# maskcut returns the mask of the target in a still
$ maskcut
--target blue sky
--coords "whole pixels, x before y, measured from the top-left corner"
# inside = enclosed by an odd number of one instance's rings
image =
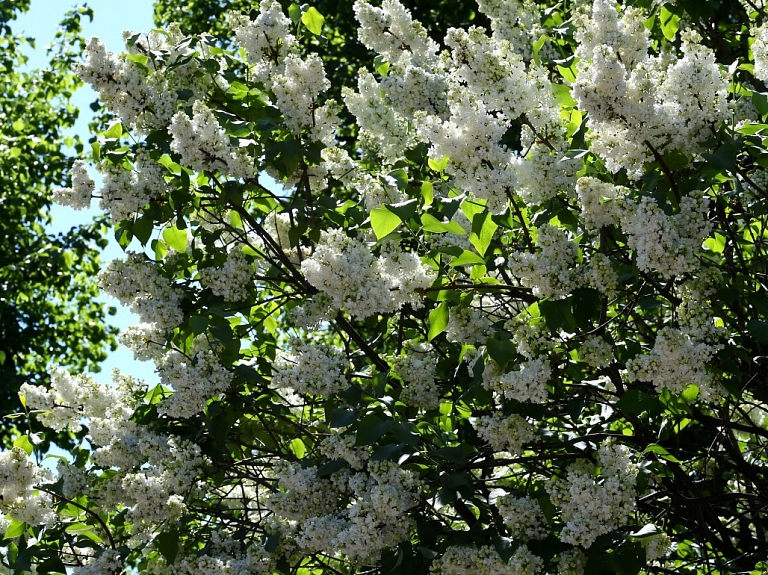
[[[152,14],[152,0],[92,0],[87,3],[94,11],[94,21],[89,23],[87,18],[83,21],[84,35],[87,39],[92,36],[99,36],[110,51],[117,52],[123,49],[122,34],[125,29],[134,32],[147,32],[153,27]],[[12,23],[13,32],[36,38],[36,50],[26,49],[30,68],[34,69],[46,66],[45,47],[51,43],[64,13],[78,4],[67,0],[32,0],[30,11]],[[134,361],[130,351],[120,348],[102,364],[102,372],[94,375],[95,380],[109,384],[112,367],[118,367],[124,372],[151,382],[157,380],[151,363]],[[52,231],[60,231],[90,220],[99,212],[95,209],[79,212],[69,208],[57,207],[51,212],[54,220]],[[96,94],[87,86],[78,91],[74,102],[80,109],[81,116],[75,130],[86,143],[89,137],[88,124],[91,119],[91,111],[88,106],[96,99]],[[112,298],[105,297],[105,301],[118,308],[118,314],[109,319],[121,329],[138,322],[138,318]],[[102,255],[103,262],[122,256],[123,252],[111,236],[110,244]]]

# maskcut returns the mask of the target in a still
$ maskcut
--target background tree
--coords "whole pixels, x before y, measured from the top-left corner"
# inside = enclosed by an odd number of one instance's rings
[[[96,299],[98,292],[94,279],[100,267],[98,252],[105,244],[103,219],[54,236],[47,229],[53,189],[67,184],[73,154],[82,154],[83,144],[70,133],[78,113],[70,103],[71,94],[82,84],[72,73],[72,66],[80,57],[84,44],[80,35],[80,18],[92,14],[84,7],[67,14],[49,51],[51,65],[42,71],[25,69],[26,57],[23,49],[34,41],[14,34],[10,24],[19,13],[28,9],[29,1],[14,0],[3,3],[0,9],[0,114],[3,118],[0,130],[0,209],[2,213],[0,220],[0,402],[5,412],[22,411],[17,392],[23,383],[46,384],[48,364],[57,363],[79,371],[98,370],[107,348],[115,346],[114,331],[105,324],[106,310]],[[6,419],[0,434],[0,441],[7,445],[19,420]]]

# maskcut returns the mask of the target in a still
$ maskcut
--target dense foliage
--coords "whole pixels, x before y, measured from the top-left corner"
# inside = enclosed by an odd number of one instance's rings
[[[75,10],[66,16],[49,51],[50,65],[44,70],[28,70],[24,50],[33,40],[13,34],[11,21],[29,6],[29,1],[14,0],[3,3],[0,9],[0,136],[0,244],[0,401],[6,413],[21,410],[17,393],[22,383],[43,384],[48,381],[47,365],[54,361],[79,371],[98,368],[108,345],[114,345],[114,335],[105,325],[105,308],[94,300],[98,293],[95,277],[100,268],[97,246],[105,241],[103,223],[73,228],[69,233],[53,235],[47,231],[52,189],[66,183],[72,160],[65,148],[81,154],[83,145],[69,134],[78,113],[68,102],[80,82],[70,69],[81,56],[85,41],[80,36],[80,18],[91,14],[86,9]],[[9,444],[19,420],[6,420],[0,434],[0,441]]]
[[[0,454],[0,509],[6,512],[4,561],[16,572],[61,573],[70,565],[76,573],[514,574],[759,573],[766,569],[768,397],[764,363],[768,342],[766,258],[768,22],[763,7],[753,3],[480,1],[489,28],[449,28],[439,45],[397,0],[354,4],[358,40],[376,55],[350,85],[334,86],[323,70],[324,39],[352,36],[316,9],[263,0],[256,12],[230,15],[227,48],[209,36],[185,36],[179,28],[126,37],[128,52],[116,57],[94,38],[78,71],[118,119],[92,145],[92,158],[104,180],[98,191],[84,161],[73,165],[72,185],[56,195],[65,204],[85,208],[97,196],[124,247],[135,239],[146,249],[109,265],[100,275],[101,287],[130,306],[144,321],[121,336],[138,358],[154,360],[162,383],[155,387],[117,373],[114,387],[101,387],[82,374],[52,367],[52,389],[25,385],[21,396],[43,425],[87,437],[54,474],[40,466],[32,444]]]

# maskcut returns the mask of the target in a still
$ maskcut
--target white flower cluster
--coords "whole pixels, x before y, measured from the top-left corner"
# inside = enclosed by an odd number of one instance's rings
[[[120,333],[118,337],[120,343],[132,351],[135,360],[142,361],[151,361],[159,358],[166,346],[166,335],[164,331],[159,329],[155,323],[142,323],[129,326]]]
[[[139,132],[143,132],[164,127],[175,109],[176,99],[167,93],[156,91],[148,85],[146,79],[147,73],[135,62],[117,57],[106,49],[105,45],[97,38],[91,38],[87,43],[85,51],[86,61],[77,71],[80,79],[91,85],[98,94],[101,102]]]
[[[173,288],[170,281],[160,273],[157,266],[146,260],[144,255],[136,253],[128,253],[125,260],[112,260],[105,269],[100,272],[97,278],[99,286],[109,295],[118,299],[140,317],[142,322],[156,324],[158,328],[164,330],[176,327],[183,321],[183,313],[180,308],[182,297],[181,293]]]
[[[510,272],[526,286],[532,288],[533,293],[541,297],[559,299],[570,293],[575,286],[576,274],[573,269],[577,264],[578,246],[569,239],[567,230],[548,224],[544,224],[538,228],[537,245],[538,251],[534,253],[522,252],[513,253],[508,260]]]
[[[272,90],[277,98],[276,105],[284,113],[286,125],[297,135],[301,135],[303,130],[310,129],[314,139],[329,145],[334,144],[334,131],[336,123],[328,113],[333,105],[329,100],[322,109],[325,114],[315,107],[315,102],[318,96],[331,86],[326,77],[322,60],[315,54],[309,54],[305,60],[293,54],[285,59],[282,72],[272,77]],[[318,128],[318,124],[325,124],[322,130]],[[322,117],[326,122],[317,122]]]
[[[712,308],[712,303],[717,290],[723,284],[723,275],[717,268],[711,267],[699,269],[695,276],[680,284],[678,293],[682,301],[676,308],[678,324],[692,339],[713,343],[717,340],[719,330],[714,323],[714,314]]]
[[[580,282],[581,284],[595,289],[605,296],[610,297],[618,287],[618,281],[619,277],[614,268],[611,260],[607,255],[600,253],[593,253],[587,263],[579,268]]]
[[[523,544],[517,548],[506,564],[492,546],[484,546],[480,548],[457,546],[449,547],[441,558],[435,561],[430,571],[434,575],[534,575],[543,569],[543,561],[535,555]]]
[[[296,39],[290,32],[291,22],[284,14],[281,4],[274,0],[262,0],[259,4],[259,12],[256,19],[252,21],[243,15],[233,14],[230,22],[239,46],[245,50],[249,64],[253,65],[252,72],[258,82],[267,82],[270,76],[276,71],[279,64],[290,54],[297,52],[298,46]]]
[[[536,440],[536,435],[532,425],[524,418],[516,413],[506,416],[498,411],[490,415],[484,415],[471,422],[477,431],[480,438],[489,443],[495,452],[509,452],[514,455],[521,454],[524,450],[522,446]]]
[[[386,176],[377,178],[368,174],[362,174],[353,182],[353,187],[358,190],[365,204],[366,210],[370,211],[380,207],[384,204],[396,204],[406,200],[407,198],[397,187],[397,185],[393,178]]]
[[[194,51],[187,45],[183,47],[177,47],[183,38],[178,26],[172,26],[164,33],[150,33],[145,39],[137,41],[127,53],[116,56],[108,51],[98,38],[90,38],[85,49],[86,62],[75,69],[81,79],[92,86],[98,94],[101,102],[120,117],[125,124],[131,127],[138,133],[146,133],[152,130],[165,129],[176,109],[178,98],[177,91],[183,89],[192,91],[191,100],[198,99],[210,82],[201,71],[200,65],[191,55]],[[156,56],[162,53],[162,62]],[[136,59],[128,58],[129,53]]]
[[[471,307],[457,307],[451,308],[448,324],[446,328],[446,337],[450,342],[469,343],[476,344],[480,342],[484,342],[491,326],[491,322],[485,314],[479,308]]]
[[[768,21],[762,25],[752,30],[752,34],[754,41],[751,47],[754,57],[754,73],[755,77],[763,82],[768,82]]]
[[[358,473],[340,472],[327,479],[317,478],[317,468],[311,467],[303,469],[297,464],[281,463],[275,470],[282,491],[271,496],[267,503],[279,519],[288,521],[296,545],[304,552],[322,552],[334,555],[341,554],[353,560],[374,560],[384,548],[396,546],[406,538],[411,524],[406,511],[417,503],[419,484],[411,473],[388,461],[368,462],[367,471]]]
[[[573,548],[561,552],[559,555],[558,564],[558,571],[559,575],[584,575],[587,562],[586,554],[580,548]]]
[[[242,250],[235,247],[228,252],[226,260],[222,266],[203,268],[199,270],[200,281],[206,288],[210,288],[213,293],[228,302],[238,302],[246,299],[252,286],[253,269],[250,260]]]
[[[587,230],[598,231],[603,227],[618,225],[622,211],[617,198],[623,198],[628,192],[627,188],[598,180],[593,177],[582,177],[577,180],[576,189],[581,205],[581,218]]]
[[[648,354],[639,355],[627,362],[627,378],[631,381],[651,381],[659,392],[666,389],[675,394],[680,394],[689,384],[699,387],[699,397],[706,401],[716,401],[721,395],[721,391],[712,374],[707,372],[707,364],[721,346],[693,339],[690,334],[672,327],[664,327],[657,332],[653,348]]]
[[[299,54],[297,39],[290,33],[291,21],[283,14],[281,5],[273,0],[261,0],[257,18],[252,21],[245,15],[231,15],[231,23],[238,43],[246,52],[253,76],[275,95],[277,108],[283,113],[286,126],[299,137],[306,129],[311,140],[323,142],[327,146],[332,146],[338,121],[335,114],[336,104],[331,98],[322,105],[317,104],[317,97],[329,88],[330,84],[326,77],[323,62],[316,54],[310,54],[304,59]]]
[[[192,417],[204,410],[208,400],[226,391],[232,380],[232,373],[220,363],[216,354],[209,346],[207,341],[202,335],[195,340],[189,356],[172,349],[156,360],[157,370],[162,384],[170,387],[175,391],[172,395],[159,403],[158,411],[172,417],[183,418]]]
[[[403,68],[410,64],[418,66],[428,66],[435,61],[439,46],[429,38],[425,29],[419,22],[413,20],[409,11],[395,0],[383,0],[380,9],[362,0],[356,0],[353,7],[356,18],[359,22],[358,37],[362,44],[386,58],[391,65]]]
[[[317,294],[303,301],[301,305],[295,307],[289,313],[289,320],[294,326],[302,328],[309,329],[316,327],[319,323],[330,320],[335,313],[333,306],[333,298],[328,294],[324,292],[318,292]]]
[[[294,339],[289,343],[293,353],[280,356],[275,364],[276,370],[272,379],[273,384],[278,388],[288,388],[298,393],[323,396],[325,397],[348,388],[349,384],[345,377],[345,372],[349,367],[348,362],[339,350],[323,344],[302,341],[298,339]]]
[[[576,181],[576,174],[580,167],[578,160],[566,156],[567,144],[564,135],[558,132],[558,137],[550,137],[548,143],[552,148],[545,144],[539,143],[527,126],[523,126],[521,139],[527,136],[533,141],[523,143],[528,145],[528,151],[525,157],[515,157],[512,164],[517,180],[515,192],[528,204],[542,205],[556,196],[558,191],[562,191],[570,195],[574,189]]]
[[[667,279],[693,271],[699,266],[695,256],[701,249],[702,242],[712,227],[707,218],[708,198],[701,192],[688,195],[681,199],[679,212],[671,216],[667,216],[651,197],[644,197],[636,202],[626,198],[625,207],[621,213],[621,227],[628,237],[628,245],[634,250],[638,268],[646,272],[655,271]]]
[[[54,520],[53,503],[49,495],[37,491],[36,486],[54,482],[49,472],[32,461],[24,450],[18,447],[14,447],[9,450],[0,452],[0,511],[13,519],[32,525],[44,525],[49,524]]]
[[[516,118],[527,112],[531,99],[525,65],[521,56],[515,53],[512,46],[507,42],[489,38],[482,28],[472,27],[467,31],[455,28],[450,29],[445,38],[446,46],[451,49],[451,56],[453,63],[453,72],[458,80],[466,84],[472,90],[473,94],[484,102],[488,110],[500,113],[502,118]]]
[[[94,472],[99,473],[98,468],[113,468],[114,474],[96,490],[91,489],[92,479],[89,475],[92,471],[65,464],[58,466],[65,494],[73,499],[86,493],[93,503],[106,508],[125,506],[129,508],[128,516],[138,526],[144,522],[160,522],[179,517],[185,510],[184,497],[195,483],[198,471],[203,462],[198,445],[154,433],[130,420],[146,393],[146,384],[138,380],[113,373],[114,386],[101,386],[85,375],[74,377],[62,369],[51,368],[51,389],[24,385],[21,390],[30,409],[42,411],[37,417],[51,429],[78,432],[86,423],[90,432],[87,438],[93,449]],[[151,538],[153,531],[149,529],[137,533],[136,537]]]
[[[613,359],[613,350],[611,345],[602,337],[595,335],[590,335],[583,341],[578,350],[579,360],[582,361],[595,368],[602,368],[608,366]]]
[[[91,206],[91,201],[95,187],[94,182],[89,173],[83,160],[75,160],[71,169],[71,174],[72,188],[62,188],[54,190],[52,199],[57,204],[71,207],[77,210],[87,209]]]
[[[309,283],[332,296],[335,308],[342,308],[357,318],[362,319],[378,313],[391,313],[407,303],[416,308],[423,306],[419,291],[430,286],[435,274],[433,269],[423,264],[416,253],[404,252],[395,246],[382,246],[382,254],[376,257],[365,242],[348,236],[340,229],[323,232],[314,253],[302,262],[301,269]]]
[[[626,524],[635,507],[637,466],[631,461],[629,449],[611,442],[604,442],[598,450],[597,457],[600,467],[599,477],[594,477],[595,467],[583,460],[568,466],[566,477],[558,479],[550,484],[549,491],[553,503],[560,507],[562,519],[565,525],[561,533],[561,540],[565,543],[589,548],[596,538]]]
[[[342,459],[348,463],[351,468],[358,471],[364,469],[368,460],[370,455],[367,447],[355,446],[356,438],[355,434],[331,433],[322,440],[319,445],[320,454],[332,460],[335,459]]]
[[[514,539],[531,540],[545,539],[549,534],[547,520],[538,502],[529,496],[517,497],[506,495],[496,499],[496,505],[505,524],[509,528],[510,534]]]
[[[415,344],[406,347],[406,353],[392,358],[392,370],[404,381],[404,386],[399,398],[404,403],[417,406],[424,409],[435,409],[439,406],[440,394],[436,384],[436,358],[434,354],[429,352],[422,346]]]
[[[356,122],[359,127],[359,141],[362,148],[381,157],[385,163],[392,164],[403,154],[406,149],[417,142],[417,134],[410,128],[408,118],[396,111],[382,93],[382,88],[371,73],[361,69],[358,75],[358,91],[354,92],[346,86],[342,90],[342,95],[347,108],[356,118]]]
[[[446,172],[453,176],[456,187],[473,197],[487,202],[488,209],[495,213],[505,211],[508,200],[506,191],[514,189],[516,182],[514,170],[510,168],[515,154],[499,144],[507,130],[507,126],[496,117],[483,101],[478,99],[463,86],[449,92],[450,118],[444,121],[435,116],[429,116],[420,121],[417,128],[420,138],[431,143],[429,157],[438,161],[445,157],[450,159]]]
[[[108,211],[114,222],[130,219],[151,200],[165,197],[168,187],[164,177],[167,171],[162,165],[151,159],[145,150],[141,149],[136,152],[133,170],[129,171],[124,168],[122,164],[116,165],[103,161],[98,167],[103,177],[103,184],[99,192],[100,199],[99,204],[100,209]]]
[[[172,137],[171,150],[179,154],[183,165],[197,171],[219,171],[228,176],[235,178],[250,178],[255,176],[254,160],[241,148],[231,146],[230,139],[211,110],[201,101],[195,101],[192,107],[192,118],[182,111],[177,112],[171,119],[167,130]]]
[[[498,365],[491,360],[486,366],[483,375],[483,387],[502,395],[506,398],[521,402],[544,403],[548,397],[547,384],[551,376],[552,371],[548,359],[535,358],[520,364],[520,369],[501,374]]]
[[[44,412],[37,414],[37,419],[45,426],[55,431],[67,430],[77,433],[82,429],[82,417],[106,418],[107,414],[114,415],[113,409],[123,404],[121,393],[117,389],[100,385],[85,373],[74,377],[65,370],[54,366],[49,369],[51,380],[50,389],[40,386],[22,384],[20,392],[26,399],[26,403],[30,408]]]
[[[246,553],[226,554],[207,554],[194,557],[186,557],[173,567],[173,573],[177,575],[230,575],[234,574],[265,575],[274,573],[273,561],[261,545],[252,544],[247,549]]]
[[[109,492],[108,500],[114,505],[124,505],[130,508],[126,516],[136,525],[134,537],[145,541],[152,538],[152,532],[146,529],[146,523],[159,524],[166,521],[174,521],[187,511],[185,498],[195,486],[200,469],[204,462],[198,446],[186,441],[180,441],[173,438],[155,436],[145,433],[140,433],[141,439],[134,445],[124,449],[123,457],[127,456],[129,450],[134,459],[129,467],[123,467],[120,473],[114,476],[104,491]],[[110,447],[121,449],[114,442]],[[147,461],[146,465],[136,465],[142,461]]]
[[[550,330],[541,316],[534,320],[526,311],[505,322],[505,329],[512,334],[512,341],[515,345],[518,353],[528,359],[532,359],[545,356],[557,347],[557,341],[553,338]]]
[[[546,33],[540,22],[540,7],[532,0],[479,0],[478,5],[480,12],[489,18],[494,38],[506,40],[514,47],[515,51],[528,60],[533,59],[533,43]]]
[[[98,555],[89,557],[85,564],[71,569],[72,575],[102,575],[108,573],[122,573],[125,566],[121,559],[119,550],[106,548],[102,550]]]
[[[655,561],[667,555],[672,550],[672,541],[668,535],[664,533],[658,533],[658,534],[642,539],[641,541],[645,549],[646,559],[649,562]]]
[[[649,32],[644,25],[642,11],[632,7],[625,7],[620,17],[615,4],[610,0],[595,0],[590,13],[582,13],[575,19],[577,48],[578,72],[573,88],[573,96],[581,110],[587,112],[592,150],[604,158],[608,169],[615,173],[625,167],[632,178],[640,177],[646,163],[672,150],[694,153],[699,149],[699,143],[711,135],[711,128],[726,119],[728,78],[719,68],[711,50],[698,44],[692,34],[682,39],[683,58],[669,58],[669,54],[653,57],[648,55],[650,45]]]

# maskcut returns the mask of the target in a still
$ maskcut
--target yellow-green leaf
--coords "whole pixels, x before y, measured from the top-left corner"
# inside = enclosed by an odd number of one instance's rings
[[[323,24],[325,19],[314,7],[310,7],[302,14],[301,19],[302,22],[310,32],[316,35],[320,35],[322,32]]]
[[[666,6],[662,6],[660,14],[660,20],[662,32],[667,40],[672,41],[674,38],[679,28],[680,17],[674,14],[667,9]]]
[[[445,330],[448,324],[449,316],[449,310],[447,301],[443,301],[441,304],[429,313],[429,324],[428,341],[432,340]]]
[[[173,249],[180,253],[185,253],[187,244],[187,234],[186,230],[181,230],[175,227],[166,227],[163,232],[163,240]]]
[[[391,233],[400,225],[401,221],[400,217],[384,207],[371,210],[370,215],[371,224],[376,237],[380,240]]]

